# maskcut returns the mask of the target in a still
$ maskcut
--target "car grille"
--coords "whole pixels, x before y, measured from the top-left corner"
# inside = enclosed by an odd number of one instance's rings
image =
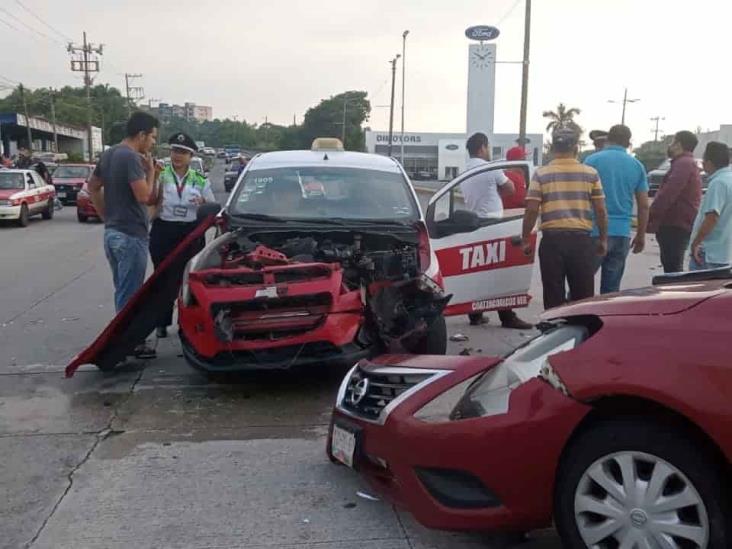
[[[77,193],[80,189],[80,187],[75,186],[71,185],[59,184],[54,185],[54,186],[57,192],[58,191],[72,193]]]
[[[367,419],[378,420],[385,408],[409,390],[433,376],[435,372],[421,373],[417,370],[413,373],[405,371],[407,369],[386,367],[378,370],[363,369],[360,365],[353,372],[348,382],[340,404],[342,408],[354,414]]]

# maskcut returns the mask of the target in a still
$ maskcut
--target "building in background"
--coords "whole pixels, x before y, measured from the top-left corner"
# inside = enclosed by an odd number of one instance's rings
[[[393,133],[392,156],[401,161],[411,179],[427,179],[450,180],[465,170],[468,154],[465,146],[469,134],[461,133],[429,133],[405,132],[404,160],[400,159],[401,149],[401,134]],[[505,159],[506,151],[517,144],[518,134],[494,134],[489,137],[493,160]],[[384,155],[388,154],[388,132],[367,129],[365,133],[366,152]],[[542,165],[542,134],[527,134],[527,159],[535,165]]]
[[[708,143],[715,141],[724,143],[731,147],[732,147],[732,124],[725,124],[720,126],[719,130],[699,133],[698,136],[699,142],[694,154],[698,158],[702,158],[705,150]]]
[[[465,170],[468,156],[465,145],[468,137],[477,132],[485,133],[489,138],[493,160],[505,159],[506,152],[517,145],[518,134],[494,133],[496,66],[497,46],[493,43],[470,44],[468,51],[468,83],[466,109],[466,133],[404,133],[404,158],[400,159],[401,149],[401,134],[395,131],[392,138],[392,155],[400,161],[412,179],[427,179],[450,180]],[[383,131],[372,131],[367,128],[365,137],[367,152],[386,155],[388,151],[389,139],[388,133]],[[543,136],[539,134],[527,134],[527,159],[535,165],[541,165],[543,161]]]
[[[148,109],[162,120],[168,120],[172,118],[183,118],[189,121],[196,121],[201,122],[213,120],[212,107],[199,105],[187,101],[184,105],[178,105],[161,102],[158,106],[150,109]]]
[[[88,135],[86,129],[73,126],[59,122],[55,125],[55,130],[58,141],[58,151],[54,151],[54,123],[41,117],[30,117],[30,123],[28,124],[24,115],[19,113],[0,113],[0,142],[2,142],[2,151],[11,156],[16,154],[19,148],[28,146],[27,127],[30,126],[32,143],[30,148],[35,152],[54,152],[87,156],[88,146]],[[93,155],[100,153],[103,148],[101,128],[92,127],[92,151]]]

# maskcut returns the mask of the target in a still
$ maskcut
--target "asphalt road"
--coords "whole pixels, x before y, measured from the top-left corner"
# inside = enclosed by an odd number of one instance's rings
[[[367,549],[444,549],[514,547],[511,541],[496,536],[451,534],[427,531],[388,504],[361,499],[356,492],[367,489],[351,471],[329,464],[323,448],[330,411],[343,370],[320,369],[298,374],[245,376],[211,381],[185,365],[175,336],[158,342],[158,359],[106,374],[85,366],[70,380],[62,378],[63,366],[93,339],[113,316],[111,278],[102,248],[103,226],[98,223],[78,224],[74,207],[66,207],[51,221],[33,220],[28,229],[0,226],[0,463],[0,548],[256,547],[336,549],[357,546]],[[470,342],[450,345],[453,354],[468,346],[486,355],[504,352],[530,336],[489,325],[473,329],[460,317],[449,321],[450,332],[462,331],[470,336]],[[631,262],[627,281],[630,286],[645,284],[658,259],[655,248]],[[550,532],[536,535],[521,548],[559,548],[556,537]],[[217,191],[223,196],[221,164],[210,174]],[[523,314],[533,318],[542,306],[538,299]],[[541,294],[536,276],[534,294]]]

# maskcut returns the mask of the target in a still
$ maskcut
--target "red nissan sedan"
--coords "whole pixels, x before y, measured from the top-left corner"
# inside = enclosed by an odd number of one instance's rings
[[[410,511],[424,526],[453,530],[528,530],[556,525],[566,548],[732,548],[732,474],[732,364],[729,350],[732,273],[728,270],[659,277],[654,286],[581,302],[546,312],[540,335],[503,358],[388,355],[357,364],[346,377],[339,392],[328,441],[328,454],[333,460],[354,468],[387,498]]]

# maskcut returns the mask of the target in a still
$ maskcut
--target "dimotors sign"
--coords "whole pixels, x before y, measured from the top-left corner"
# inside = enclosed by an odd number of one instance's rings
[[[468,39],[479,41],[488,41],[496,39],[501,34],[498,28],[492,26],[482,25],[478,25],[476,26],[471,26],[465,30],[465,34]]]
[[[417,135],[404,135],[404,143],[409,143],[418,144],[422,142],[421,136]],[[388,134],[376,134],[376,143],[389,143],[389,138]],[[401,143],[401,134],[392,134],[392,143]]]

